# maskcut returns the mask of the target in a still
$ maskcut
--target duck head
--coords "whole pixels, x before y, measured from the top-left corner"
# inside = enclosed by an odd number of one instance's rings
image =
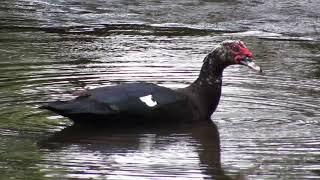
[[[215,59],[218,59],[226,66],[237,64],[246,66],[256,71],[261,72],[262,72],[262,70],[259,66],[255,64],[253,60],[253,56],[249,49],[248,49],[242,41],[238,40],[226,40],[221,43],[211,52]]]

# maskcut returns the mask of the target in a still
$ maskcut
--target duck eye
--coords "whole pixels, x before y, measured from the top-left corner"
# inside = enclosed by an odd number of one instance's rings
[[[240,50],[239,46],[233,45],[231,47],[233,51],[237,52],[241,51]]]

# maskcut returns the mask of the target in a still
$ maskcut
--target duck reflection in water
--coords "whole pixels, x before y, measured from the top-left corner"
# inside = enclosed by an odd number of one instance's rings
[[[175,124],[159,125],[159,124],[139,126],[127,128],[114,126],[108,127],[78,124],[66,128],[39,142],[38,146],[43,153],[47,160],[46,169],[51,164],[60,165],[67,164],[71,170],[67,169],[68,173],[82,175],[92,174],[93,171],[104,179],[127,179],[131,177],[142,177],[148,179],[210,179],[227,180],[235,179],[226,175],[221,167],[220,148],[220,144],[219,133],[217,127],[210,119],[201,123]]]

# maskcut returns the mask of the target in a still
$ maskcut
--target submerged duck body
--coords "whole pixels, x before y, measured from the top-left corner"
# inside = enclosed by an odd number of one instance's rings
[[[216,109],[219,103],[221,92],[222,78],[223,70],[230,65],[237,64],[244,65],[261,72],[261,68],[253,63],[252,58],[252,54],[242,41],[227,40],[222,42],[208,54],[205,58],[198,78],[188,87],[174,90],[151,83],[130,83],[98,88],[90,90],[86,90],[79,94],[77,98],[69,101],[58,101],[50,103],[42,107],[69,118],[75,122],[88,122],[115,123],[125,119],[129,119],[133,122],[154,122],[155,120],[166,121],[198,121],[202,119],[208,119]]]

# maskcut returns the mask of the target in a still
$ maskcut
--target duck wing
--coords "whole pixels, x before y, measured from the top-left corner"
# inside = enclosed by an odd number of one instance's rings
[[[116,119],[123,118],[148,118],[165,117],[165,115],[170,115],[177,114],[177,110],[180,108],[184,108],[183,105],[187,102],[187,98],[182,94],[168,88],[149,83],[129,83],[115,86],[111,86],[98,88],[87,91],[86,95],[78,97],[69,101],[56,101],[42,107],[42,108],[50,110],[56,113],[70,118],[75,121],[92,119],[101,121],[110,118]]]

